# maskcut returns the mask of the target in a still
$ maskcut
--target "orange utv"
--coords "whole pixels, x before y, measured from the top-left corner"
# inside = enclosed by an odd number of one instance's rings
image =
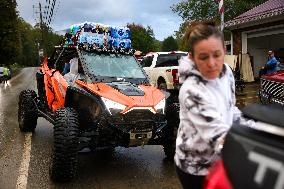
[[[38,117],[43,117],[54,125],[54,138],[51,171],[51,178],[58,181],[67,181],[75,177],[78,163],[78,152],[85,148],[92,150],[107,148],[113,148],[118,146],[127,147],[131,147],[147,145],[163,145],[166,156],[172,158],[175,151],[175,135],[176,129],[171,126],[176,124],[172,116],[168,121],[173,124],[167,124],[167,117],[165,112],[166,102],[166,94],[154,87],[150,85],[146,74],[134,56],[129,54],[93,51],[84,50],[75,46],[73,47],[55,47],[54,53],[50,58],[46,58],[36,74],[37,86],[37,93],[32,90],[27,90],[20,92],[19,101],[18,119],[21,132],[33,132],[36,127]],[[169,114],[177,115],[178,110],[169,107]]]

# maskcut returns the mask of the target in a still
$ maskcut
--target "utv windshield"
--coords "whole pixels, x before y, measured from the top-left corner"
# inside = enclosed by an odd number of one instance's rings
[[[129,55],[113,54],[99,54],[88,52],[82,52],[82,58],[84,59],[85,63],[85,69],[86,67],[88,73],[93,76],[96,77],[101,77],[122,78],[141,79],[145,80],[147,78],[142,70],[142,69],[138,64],[134,57]]]

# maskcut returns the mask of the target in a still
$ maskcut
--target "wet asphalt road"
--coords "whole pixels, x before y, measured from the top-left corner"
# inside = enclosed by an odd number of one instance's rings
[[[51,124],[42,118],[38,119],[37,127],[34,133],[21,133],[18,128],[17,116],[18,102],[18,96],[21,90],[28,89],[35,89],[36,84],[35,79],[36,68],[25,68],[17,75],[11,79],[7,85],[1,84],[0,87],[0,150],[0,189],[23,188],[94,188],[103,189],[148,188],[159,188],[170,189],[181,188],[175,172],[173,162],[166,160],[161,146],[146,146],[142,149],[141,147],[129,148],[115,148],[115,150],[106,152],[80,153],[79,158],[78,176],[74,181],[67,183],[55,183],[50,180],[49,175],[49,171],[52,143],[52,132],[53,128]]]
[[[237,96],[236,94],[237,99],[236,104],[239,108],[240,109],[241,109],[247,105],[253,103],[259,103],[258,90],[259,92],[260,82],[258,81],[254,81],[256,82],[246,83],[245,82],[245,87],[243,91],[244,92],[239,92]]]

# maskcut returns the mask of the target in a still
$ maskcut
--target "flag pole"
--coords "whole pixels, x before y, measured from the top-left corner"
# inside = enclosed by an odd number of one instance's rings
[[[224,0],[219,0],[219,6],[218,10],[221,15],[221,26],[220,27],[222,32],[223,32],[224,26]]]
[[[224,11],[221,15],[221,30],[223,33],[224,27]]]

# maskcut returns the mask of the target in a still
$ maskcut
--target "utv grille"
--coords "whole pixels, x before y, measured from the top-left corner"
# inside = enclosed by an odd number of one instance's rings
[[[261,88],[262,92],[263,92],[275,98],[283,98],[284,96],[284,83],[282,83],[274,81],[263,79],[261,79]]]
[[[138,118],[142,119],[140,118],[144,119],[142,118],[146,119],[144,118],[149,119],[154,119],[152,118],[156,115],[149,110],[133,110],[125,114],[125,117],[131,118],[135,118],[140,119]]]
[[[125,114],[117,116],[111,118],[110,123],[115,126],[126,132],[132,131],[133,132],[147,132],[152,131],[156,124],[160,120],[159,115],[155,114],[148,110],[133,110]]]

